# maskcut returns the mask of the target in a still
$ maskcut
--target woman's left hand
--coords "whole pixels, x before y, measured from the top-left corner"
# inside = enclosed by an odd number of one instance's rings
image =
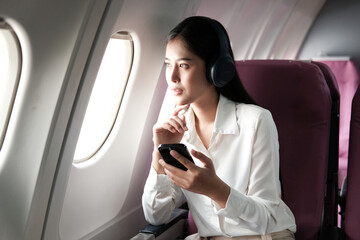
[[[202,167],[196,165],[180,154],[173,150],[169,153],[189,170],[184,171],[169,164],[165,163],[165,160],[160,160],[160,164],[164,167],[165,172],[174,184],[186,190],[196,193],[202,194],[207,196],[214,200],[220,207],[224,208],[227,200],[230,193],[230,187],[217,176],[215,170],[212,160],[203,154],[195,150],[191,150],[191,154],[198,159],[203,163]]]

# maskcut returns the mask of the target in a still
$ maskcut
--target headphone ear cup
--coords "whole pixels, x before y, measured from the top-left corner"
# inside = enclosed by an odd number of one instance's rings
[[[226,54],[217,59],[217,60],[211,68],[211,78],[213,82],[213,84],[217,87],[222,87],[224,86],[231,81],[234,76],[235,72],[236,71],[234,62],[232,58],[229,54]]]
[[[209,75],[213,83],[216,87],[222,87],[231,81],[234,76],[236,72],[235,65],[234,61],[230,53],[228,36],[220,23],[214,20],[207,17],[200,17],[209,23],[215,32],[218,38],[219,42],[219,55],[212,65],[210,63],[210,71],[207,71],[207,75]]]

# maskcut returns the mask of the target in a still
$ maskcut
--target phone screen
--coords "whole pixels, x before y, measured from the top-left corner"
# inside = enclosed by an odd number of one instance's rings
[[[188,159],[193,162],[193,160],[190,154],[185,145],[180,143],[175,143],[177,144],[161,144],[158,148],[159,151],[161,155],[165,162],[172,165],[185,171],[187,171],[187,168],[183,165],[180,162],[170,155],[170,151],[173,150],[177,151],[180,154]]]

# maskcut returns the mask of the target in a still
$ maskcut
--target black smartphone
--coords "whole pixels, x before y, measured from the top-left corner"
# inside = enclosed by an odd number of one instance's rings
[[[174,143],[176,144],[160,144],[158,148],[159,151],[161,155],[165,162],[172,165],[185,171],[188,169],[177,160],[172,156],[171,157],[170,151],[173,150],[174,150],[180,154],[185,157],[192,162],[194,162],[187,148],[184,144],[178,143]]]

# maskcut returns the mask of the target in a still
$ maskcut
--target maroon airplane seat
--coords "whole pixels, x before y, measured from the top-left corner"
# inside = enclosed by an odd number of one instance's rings
[[[197,228],[192,216],[190,210],[188,214],[187,225],[187,235],[190,235],[198,232]]]
[[[360,192],[359,188],[360,178],[360,87],[358,87],[353,99],[352,103],[352,107],[350,127],[349,147],[348,156],[347,181],[346,206],[345,204],[345,233],[349,240],[360,240]]]
[[[294,213],[297,226],[296,238],[310,240],[319,238],[322,225],[329,150],[332,100],[329,88],[319,67],[311,63],[306,62],[282,60],[249,60],[236,62],[236,67],[242,82],[249,93],[259,105],[271,111],[278,130],[280,147],[280,168],[283,192],[281,197]]]
[[[338,177],[339,181],[339,185],[341,186],[346,175],[347,171],[348,152],[349,136],[349,127],[351,115],[351,105],[354,94],[360,81],[360,70],[356,61],[351,59],[347,60],[328,60],[324,59],[319,61],[329,67],[334,74],[336,78],[336,80],[340,94],[340,116],[339,123],[340,121],[339,130],[339,175]]]
[[[314,64],[308,62],[281,60],[248,60],[244,61],[236,61],[236,67],[240,78],[245,88],[259,105],[271,111],[278,130],[280,146],[280,162],[282,186],[282,198],[294,213],[297,226],[296,239],[316,240],[320,238],[320,232],[323,224],[324,204],[327,174],[327,167],[329,154],[332,96],[323,74],[319,67]],[[197,231],[190,214],[189,215],[188,235]]]
[[[335,75],[330,67],[326,64],[321,62],[313,61],[312,63],[317,65],[322,72],[329,87],[330,92],[332,99],[331,129],[330,143],[329,152],[329,156],[327,184],[327,197],[325,203],[326,204],[325,208],[324,225],[331,226],[338,226],[338,221],[340,224],[340,219],[341,217],[338,213],[341,208],[338,208],[339,200],[338,192],[340,179],[339,174],[339,147],[340,115],[340,95],[338,83]]]

